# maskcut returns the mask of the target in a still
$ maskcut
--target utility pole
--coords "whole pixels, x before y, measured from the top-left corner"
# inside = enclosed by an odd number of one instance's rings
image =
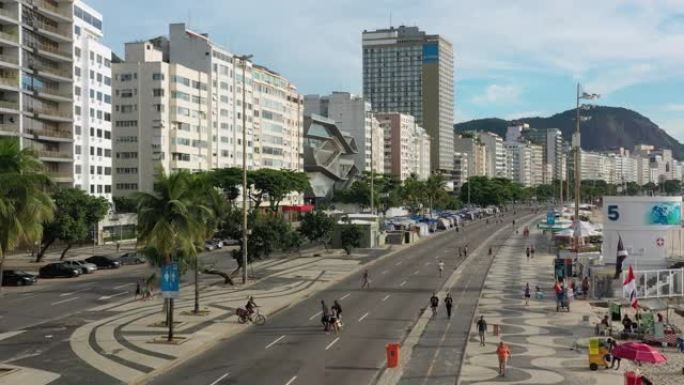
[[[235,58],[241,61],[242,67],[242,166],[243,170],[242,177],[242,209],[243,219],[242,262],[243,273],[242,278],[243,284],[246,284],[248,279],[247,267],[248,263],[248,215],[247,206],[248,202],[247,173],[247,148],[246,107],[247,103],[246,98],[246,78],[247,62],[253,55],[243,55]]]
[[[370,158],[371,156],[370,167],[371,168],[370,175],[371,179],[370,180],[370,210],[371,214],[374,214],[374,138],[373,140],[374,133],[373,120],[371,115],[370,124],[370,131],[371,135],[370,136],[371,151]],[[367,112],[368,115],[372,114],[371,112]]]
[[[575,195],[574,197],[575,201],[574,220],[575,224],[574,239],[575,243],[576,257],[579,250],[580,224],[580,220],[579,215],[581,175],[580,168],[580,153],[581,149],[580,128],[580,122],[582,118],[580,114],[580,109],[589,109],[590,105],[580,105],[580,99],[594,99],[600,97],[598,94],[591,94],[581,91],[581,86],[579,82],[577,83],[576,106],[576,124],[574,149],[574,159]]]

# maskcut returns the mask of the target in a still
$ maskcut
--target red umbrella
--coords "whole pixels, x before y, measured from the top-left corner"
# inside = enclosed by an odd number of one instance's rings
[[[622,358],[642,363],[650,363],[657,364],[666,362],[667,358],[657,350],[646,344],[634,342],[629,342],[617,345],[616,345],[612,352],[613,355],[618,358]]]

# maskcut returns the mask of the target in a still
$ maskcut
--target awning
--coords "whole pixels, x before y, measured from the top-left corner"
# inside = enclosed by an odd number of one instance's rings
[[[314,205],[307,204],[303,204],[301,205],[286,205],[282,207],[282,211],[285,212],[293,211],[296,212],[310,212],[314,210]]]

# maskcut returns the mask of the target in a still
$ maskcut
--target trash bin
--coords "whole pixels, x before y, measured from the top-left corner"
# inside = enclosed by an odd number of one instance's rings
[[[501,325],[497,324],[493,324],[493,335],[495,336],[499,336],[501,334],[502,330],[502,329]]]
[[[395,343],[391,343],[386,345],[387,365],[388,368],[394,368],[398,366],[399,360],[400,349],[400,345]]]
[[[632,371],[628,371],[624,373],[624,385],[642,385],[642,381],[641,376]]]

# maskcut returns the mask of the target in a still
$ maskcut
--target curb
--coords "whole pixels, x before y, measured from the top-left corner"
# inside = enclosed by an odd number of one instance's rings
[[[417,344],[432,315],[426,310],[421,315],[409,333],[401,343],[402,354],[400,356],[400,361],[398,366],[398,370],[389,370],[385,366],[376,378],[369,383],[376,385],[393,385],[398,383],[411,356],[413,349]],[[500,233],[509,228],[505,225],[488,237],[465,259],[460,263],[458,267],[446,281],[440,290],[440,294],[445,294],[453,283],[460,277],[467,264],[481,251],[481,249]],[[479,297],[476,305],[476,309],[479,304]],[[469,329],[468,335],[471,333]]]
[[[360,264],[357,267],[335,281],[330,281],[326,283],[313,293],[303,295],[280,307],[275,308],[270,312],[264,314],[269,318],[296,305],[316,294],[341,281],[349,277],[402,251],[410,249],[425,242],[443,237],[448,234],[455,232],[455,226],[438,234],[428,237],[420,238],[412,244],[399,248],[387,248],[388,252],[366,263]],[[186,352],[183,356],[177,358],[168,365],[158,368],[150,372],[131,382],[125,383],[128,385],[141,385],[154,378],[177,367],[202,352],[211,348],[220,342],[233,337],[239,334],[247,328],[245,328],[233,333],[225,332],[215,337],[211,342],[201,345],[194,349]],[[240,288],[246,288],[260,281],[256,280],[251,283]],[[252,324],[246,327],[253,327]],[[320,259],[325,259],[325,257],[320,257]],[[261,278],[264,279],[271,275]],[[272,273],[275,275],[280,273]]]

